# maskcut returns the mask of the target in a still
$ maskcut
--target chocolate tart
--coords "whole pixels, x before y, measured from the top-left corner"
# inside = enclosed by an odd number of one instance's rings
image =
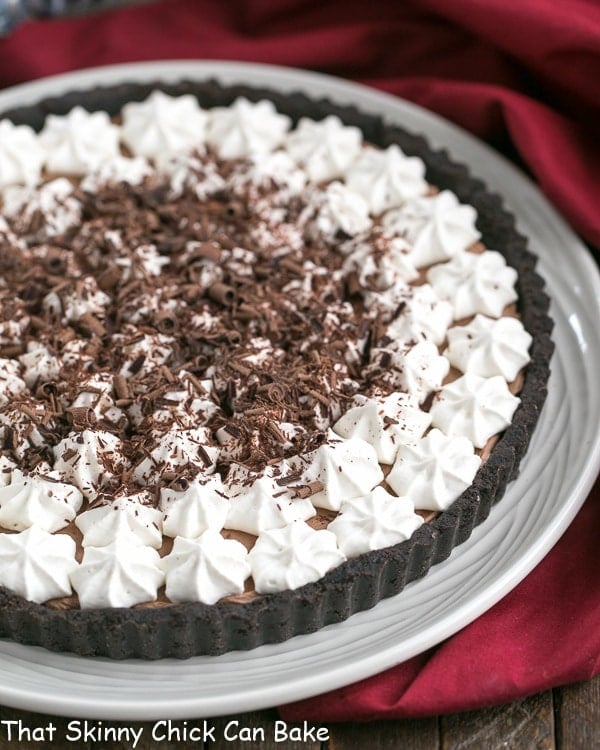
[[[251,649],[263,644],[279,642],[345,620],[356,612],[370,608],[382,599],[399,593],[408,583],[426,575],[430,567],[446,559],[454,547],[467,539],[475,526],[486,519],[493,504],[501,498],[508,482],[516,477],[545,398],[553,345],[551,338],[552,322],[548,315],[549,301],[525,237],[516,232],[514,217],[504,209],[501,198],[488,190],[483,182],[471,176],[467,167],[453,162],[445,151],[433,151],[424,138],[383,122],[382,118],[324,100],[313,100],[300,93],[286,95],[270,90],[239,86],[224,87],[215,81],[197,82],[184,81],[177,84],[128,84],[71,93],[1,114],[16,124],[28,124],[39,131],[49,113],[65,114],[79,104],[90,111],[103,110],[116,117],[125,103],[144,100],[157,87],[170,95],[194,94],[203,108],[228,105],[241,95],[252,101],[267,99],[296,123],[302,116],[319,120],[332,113],[361,130],[366,141],[383,148],[396,143],[407,155],[418,156],[425,162],[427,181],[440,189],[447,189],[478,211],[477,227],[486,246],[496,248],[517,272],[518,314],[534,340],[530,350],[531,361],[522,374],[521,402],[510,425],[499,438],[469,488],[447,509],[419,528],[407,541],[345,562],[314,583],[280,593],[260,595],[245,602],[223,600],[212,606],[196,603],[113,609],[57,609],[29,602],[0,586],[0,636],[26,644],[38,645],[56,651],[68,651],[87,656],[153,659],[168,657],[185,658],[200,654],[215,655],[229,651]]]

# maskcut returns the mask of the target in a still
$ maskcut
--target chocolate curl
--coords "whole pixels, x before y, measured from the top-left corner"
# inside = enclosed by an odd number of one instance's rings
[[[147,396],[142,396],[139,402],[140,404],[140,409],[143,416],[150,416],[154,411],[154,401],[146,395]]]
[[[47,381],[47,382],[40,384],[37,389],[35,394],[37,398],[49,398],[58,394],[58,386],[56,382],[52,381]]]
[[[267,408],[264,406],[257,406],[259,407],[249,408],[244,411],[245,416],[254,417],[254,416],[261,417],[267,414]]]
[[[47,254],[43,260],[43,264],[49,274],[57,276],[60,276],[64,274],[66,270],[66,264],[64,259],[61,254],[60,250],[56,248],[49,248]]]
[[[106,330],[104,326],[97,317],[88,312],[79,318],[79,324],[82,329],[88,333],[101,337],[106,334]]]
[[[173,490],[177,492],[182,492],[186,491],[189,487],[189,480],[182,476],[176,476],[169,482],[168,487]],[[163,473],[163,479],[166,477]]]
[[[161,365],[159,368],[160,373],[161,373],[167,382],[172,383],[176,380],[173,374],[166,365]]]
[[[355,297],[361,294],[362,288],[359,281],[358,276],[355,272],[351,272],[346,278],[346,289],[348,297]]]
[[[5,426],[4,431],[4,447],[10,450],[16,449],[17,445],[17,438],[16,431],[12,428],[8,426]]]
[[[45,288],[40,284],[32,280],[27,283],[20,296],[24,301],[28,303],[32,303],[46,295],[45,294]]]
[[[4,358],[14,358],[19,356],[24,353],[24,345],[10,345],[8,346],[0,347],[0,355]]]
[[[55,340],[58,346],[62,346],[76,339],[77,335],[73,328],[69,326],[65,326],[67,327],[62,328],[59,332],[55,334]]]
[[[394,320],[402,314],[402,313],[406,307],[407,303],[403,299],[398,305],[392,316],[392,320]]]
[[[133,279],[125,285],[118,290],[117,295],[117,300],[124,300],[131,296],[134,296],[143,292],[143,288],[138,279]]]
[[[46,321],[39,317],[34,315],[29,315],[29,321],[31,329],[35,331],[46,331],[50,326]]]
[[[94,499],[90,500],[87,504],[85,509],[88,510],[111,504],[113,500],[112,496],[108,493],[98,493]]]
[[[223,426],[223,430],[236,439],[240,439],[243,433],[233,424],[228,423]]]
[[[229,238],[225,233],[219,233],[214,236],[216,241],[222,248],[230,250],[234,249],[236,247],[236,243]]]
[[[284,401],[287,394],[287,387],[280,383],[270,383],[265,388],[266,394],[269,400],[275,402],[280,402]]]
[[[20,410],[29,417],[32,421],[37,422],[38,420],[38,415],[34,409],[25,404],[20,404]]]
[[[382,420],[384,424],[384,430],[393,425],[397,425],[399,424],[398,420],[395,419],[386,415],[384,415]]]
[[[71,407],[66,410],[67,417],[73,428],[82,430],[95,425],[97,421],[96,416],[92,408],[84,406],[80,407]]]
[[[290,488],[292,490],[294,499],[305,499],[320,492],[324,489],[323,481],[317,480],[306,484],[300,485]]]
[[[236,297],[236,293],[234,288],[220,282],[215,282],[208,290],[208,297],[226,307],[232,306]]]
[[[273,268],[267,265],[257,264],[253,266],[253,270],[254,274],[257,279],[266,279],[271,277],[273,273]]]
[[[141,354],[133,360],[129,368],[130,373],[133,375],[139,373],[143,366],[146,359],[146,354]]]
[[[387,329],[386,325],[378,316],[373,323],[371,330],[371,346],[375,345],[382,340]]]
[[[244,322],[248,322],[260,318],[260,314],[258,310],[254,307],[245,303],[243,303],[238,306],[236,311],[238,319]]]
[[[201,394],[204,394],[205,389],[200,380],[190,372],[186,372],[182,377],[183,380],[188,382],[192,384],[196,391]]]
[[[313,398],[325,406],[330,406],[330,400],[324,395],[313,389],[307,389],[307,393]]]
[[[176,317],[171,313],[167,311],[157,314],[155,326],[160,333],[168,335],[174,333],[178,327],[178,322]]]
[[[203,294],[203,289],[200,285],[196,284],[185,284],[181,286],[182,296],[185,302],[192,304],[196,303],[202,298]]]
[[[201,242],[203,243],[193,244],[193,248],[188,258],[188,262],[192,262],[195,260],[207,260],[217,264],[221,260],[222,254],[222,248],[215,243],[209,242]]]
[[[185,239],[181,237],[168,237],[160,235],[156,239],[157,251],[162,255],[173,255],[181,252],[185,246]],[[176,211],[178,210],[173,206],[163,206],[158,212],[161,218],[169,220],[177,220]]]
[[[114,375],[113,382],[113,386],[115,394],[119,400],[126,400],[131,398],[131,392],[127,380],[123,374],[119,373]]]
[[[235,345],[240,343],[242,336],[240,332],[234,329],[231,329],[224,332],[224,337],[226,341],[230,344]]]
[[[197,450],[198,457],[199,457],[207,468],[212,465],[212,461],[209,455],[205,449],[203,445],[198,445]]]
[[[252,373],[252,369],[246,366],[239,362],[233,360],[228,363],[229,368],[240,374],[244,376],[248,376]]]
[[[119,408],[126,408],[130,406],[134,403],[134,399],[132,398],[125,398],[121,399],[116,399],[115,401],[115,405]]]
[[[275,481],[277,485],[283,487],[288,485],[299,480],[301,476],[301,472],[298,472],[282,477],[277,478]]]
[[[295,261],[290,258],[283,258],[279,264],[280,268],[286,269],[296,275],[300,276],[304,276],[304,269],[301,264]]]
[[[121,269],[114,265],[110,265],[98,278],[98,285],[104,292],[112,291],[120,281],[122,276]]]

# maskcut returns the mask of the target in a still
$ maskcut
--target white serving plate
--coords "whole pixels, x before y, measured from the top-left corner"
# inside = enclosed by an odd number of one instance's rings
[[[350,82],[294,69],[220,61],[194,62],[177,61],[114,66],[83,71],[32,82],[0,93],[0,110],[32,103],[48,95],[59,95],[70,90],[133,81],[218,78],[221,82],[266,86],[286,92],[299,89],[312,96],[327,96],[340,104],[353,104],[427,136],[434,146],[447,148],[454,159],[464,162],[494,190],[503,195],[522,232],[528,235],[552,299],[556,346],[547,400],[519,476],[487,520],[443,563],[399,594],[340,624],[278,644],[221,656],[152,662],[88,659],[0,640],[0,704],[30,710],[85,718],[144,720],[209,717],[252,710],[294,701],[357,681],[403,661],[442,641],[479,616],[519,583],[555,544],[581,507],[600,468],[600,392],[596,386],[600,365],[600,277],[592,258],[567,225],[527,178],[483,143],[439,117],[405,101]]]

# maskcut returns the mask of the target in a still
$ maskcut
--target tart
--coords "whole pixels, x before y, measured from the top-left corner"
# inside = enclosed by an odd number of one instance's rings
[[[246,87],[224,87],[211,81],[173,85],[127,85],[76,93],[7,113],[0,124],[0,176],[3,216],[0,220],[0,428],[2,437],[0,511],[0,634],[18,641],[86,655],[153,658],[216,654],[278,641],[340,621],[394,594],[442,560],[483,521],[517,471],[545,397],[552,346],[548,302],[532,256],[498,197],[423,139],[348,106]]]

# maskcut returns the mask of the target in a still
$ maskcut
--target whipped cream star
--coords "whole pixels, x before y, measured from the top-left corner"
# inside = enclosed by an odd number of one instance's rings
[[[409,496],[418,509],[439,511],[448,508],[472,482],[481,464],[481,458],[474,453],[473,443],[466,437],[446,436],[438,429],[432,429],[424,438],[400,446],[394,465],[386,478],[387,483],[397,494]]]
[[[358,128],[344,125],[338,117],[331,115],[320,121],[315,121],[308,118],[301,118],[297,126],[287,137],[283,146],[295,162],[302,166],[311,182],[317,183],[341,177],[360,153],[362,141],[362,133]]]
[[[418,269],[444,261],[467,249],[482,236],[475,226],[477,215],[473,206],[460,204],[456,196],[447,189],[435,195],[418,197],[406,202],[403,206],[386,212],[382,218],[382,225],[386,231],[403,237],[412,248],[411,260]]]
[[[161,567],[161,559],[157,551],[152,547],[140,545],[135,537],[133,539],[122,533],[112,542],[101,547],[86,546],[80,565],[71,572],[70,578],[73,589],[77,592],[80,608],[130,607],[140,603],[156,600],[158,588],[164,583],[164,573]]]
[[[454,305],[454,319],[461,319],[479,313],[498,319],[503,313],[505,307],[517,299],[515,285],[517,278],[516,270],[508,266],[504,257],[496,251],[486,250],[482,253],[460,252],[447,262],[433,266],[427,273],[427,279],[441,299],[446,299]]]
[[[339,548],[348,558],[356,557],[361,554],[394,545],[409,538],[423,523],[423,518],[415,513],[414,504],[409,498],[393,496],[382,487],[378,486],[366,496],[344,501],[341,506],[339,515],[326,528],[335,534]]]
[[[82,504],[83,496],[75,486],[58,481],[52,477],[28,476],[15,468],[12,472],[11,480],[4,487],[0,487],[0,525],[6,529],[21,531],[35,525],[49,532],[54,532],[66,526],[74,519]]]
[[[392,464],[400,445],[422,436],[431,422],[430,415],[420,409],[418,401],[415,397],[405,393],[394,392],[386,396],[368,398],[360,394],[354,397],[353,404],[333,426],[333,431],[345,438],[361,438],[374,447],[379,463]]]
[[[225,596],[240,594],[244,591],[244,585],[251,572],[247,551],[243,544],[235,540],[224,539],[216,530],[208,529],[199,537],[192,539],[180,537],[176,538],[171,552],[161,560],[161,566],[166,575],[166,594],[172,602],[198,601],[208,604],[213,604]]]
[[[48,115],[38,140],[45,153],[45,166],[51,173],[81,175],[99,167],[102,163],[115,157],[119,152],[119,128],[112,123],[107,113],[102,111],[90,113],[78,105],[65,115]]]
[[[207,142],[214,147],[221,158],[231,159],[247,157],[255,157],[272,151],[281,144],[291,124],[290,118],[277,112],[271,101],[263,100],[253,103],[240,96],[230,107],[217,107],[210,110],[207,128]]]
[[[25,530],[14,534],[0,533],[0,584],[31,602],[41,603],[58,597],[69,596],[72,592],[70,576],[77,567],[75,556],[76,546],[74,540],[63,534],[51,534],[37,526],[32,526]]]
[[[325,573],[342,563],[346,558],[338,548],[335,535],[331,531],[323,530],[316,531],[300,520],[280,529],[274,529],[261,533],[249,555],[249,559],[257,593],[269,593],[298,588],[305,584],[322,578]]]
[[[417,157],[407,157],[398,146],[394,144],[383,150],[365,147],[360,155],[348,169],[345,178],[345,183],[349,189],[360,195],[367,202],[370,214],[378,216],[387,210],[425,193],[427,189],[427,183],[425,179],[425,166],[423,161]]]
[[[447,332],[448,347],[444,353],[452,365],[464,373],[468,372],[484,377],[500,375],[509,382],[514,381],[521,369],[530,362],[529,350],[532,338],[518,318],[504,317],[496,320],[477,314],[468,325],[451,327]]]
[[[208,117],[207,113],[201,109],[195,97],[188,95],[176,97],[170,96],[156,89],[142,102],[130,102],[123,107],[122,113],[123,121],[121,131],[122,140],[134,155],[160,162],[179,154],[202,149],[205,140]]]
[[[45,153],[33,129],[26,125],[14,125],[10,120],[0,120],[0,189],[4,188],[9,185],[33,185],[39,180],[44,159]]]
[[[447,384],[436,394],[430,409],[433,427],[437,427],[448,435],[468,437],[477,448],[483,448],[490,437],[504,430],[510,424],[520,400],[510,392],[505,380],[500,376],[485,378],[469,373]]]

